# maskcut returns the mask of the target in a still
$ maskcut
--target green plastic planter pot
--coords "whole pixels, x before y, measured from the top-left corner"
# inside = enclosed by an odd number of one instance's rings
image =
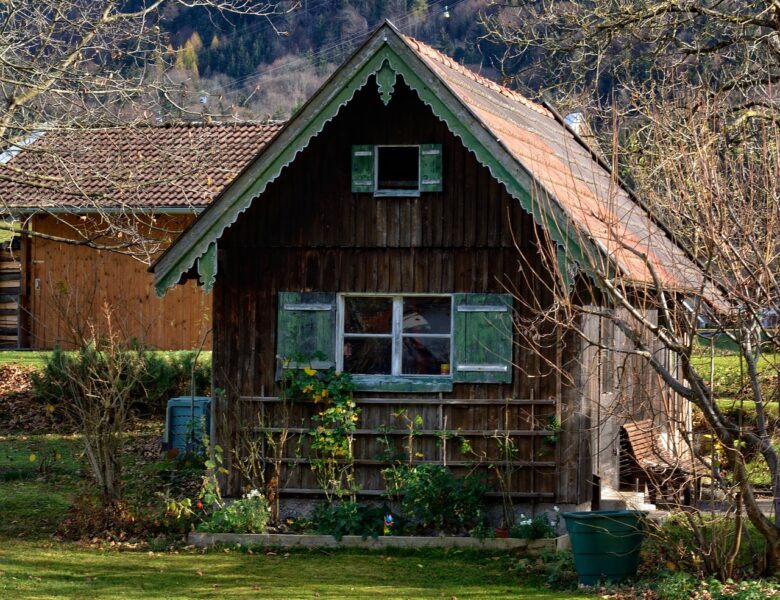
[[[562,513],[569,534],[580,584],[594,585],[603,580],[617,582],[635,576],[637,571],[641,545],[645,535],[645,522],[646,512],[626,510],[571,512]]]

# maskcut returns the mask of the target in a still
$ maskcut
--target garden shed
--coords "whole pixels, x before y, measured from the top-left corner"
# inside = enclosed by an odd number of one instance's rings
[[[237,495],[243,484],[236,462],[247,430],[255,434],[287,428],[290,438],[283,481],[274,482],[281,496],[313,499],[323,494],[307,465],[314,459],[307,445],[293,442],[311,430],[314,404],[295,405],[291,423],[279,423],[279,376],[302,356],[313,369],[334,369],[352,374],[359,415],[353,451],[360,496],[380,496],[385,486],[381,471],[412,442],[411,463],[443,463],[457,472],[483,471],[491,482],[491,494],[522,506],[534,503],[582,506],[590,501],[592,474],[600,474],[606,486],[618,486],[619,423],[603,407],[622,403],[631,413],[653,419],[662,407],[681,410],[644,363],[587,345],[563,327],[549,332],[556,342],[536,345],[524,326],[552,303],[551,285],[577,285],[591,260],[610,260],[640,286],[652,285],[652,275],[637,254],[649,255],[660,277],[682,291],[699,287],[702,272],[635,198],[617,185],[608,168],[556,111],[486,79],[385,23],[318,91],[152,267],[158,294],[195,277],[213,294],[213,434],[224,450],[226,492]],[[628,341],[595,319],[579,326],[593,330],[617,350]],[[564,265],[565,281],[549,267],[551,250]]]

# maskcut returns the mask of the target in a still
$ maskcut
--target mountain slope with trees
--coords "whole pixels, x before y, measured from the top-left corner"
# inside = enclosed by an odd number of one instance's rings
[[[263,18],[247,16],[224,16],[216,12],[173,4],[165,10],[162,26],[169,36],[169,52],[175,53],[175,60],[185,105],[195,113],[199,113],[198,104],[207,106],[202,112],[223,117],[284,119],[318,87],[321,82],[358,47],[383,20],[389,19],[403,32],[423,40],[466,64],[490,71],[493,63],[489,49],[498,47],[479,40],[483,31],[479,16],[491,3],[486,0],[305,0],[279,3],[274,14]]]

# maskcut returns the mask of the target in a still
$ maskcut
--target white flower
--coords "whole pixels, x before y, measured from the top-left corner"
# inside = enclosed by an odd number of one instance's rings
[[[248,492],[245,496],[245,499],[262,498],[263,496],[261,492],[256,489],[252,489],[252,490]]]
[[[523,513],[520,514],[521,519],[525,519],[526,517],[527,516]]]
[[[560,508],[558,506],[554,506],[553,509],[556,513],[560,511]]]

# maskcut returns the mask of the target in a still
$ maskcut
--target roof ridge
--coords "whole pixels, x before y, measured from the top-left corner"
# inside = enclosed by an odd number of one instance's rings
[[[179,122],[147,123],[143,122],[133,123],[127,123],[111,126],[82,127],[59,129],[45,130],[40,133],[57,134],[77,134],[87,132],[115,132],[141,130],[189,129],[199,129],[239,127],[248,127],[277,128],[284,126],[286,121],[242,121],[204,122]]]
[[[547,108],[523,95],[479,74],[459,63],[442,52],[410,36],[400,34],[403,39],[412,46],[421,54],[428,57],[445,66],[502,95],[522,104],[528,108],[554,120],[554,115]]]

